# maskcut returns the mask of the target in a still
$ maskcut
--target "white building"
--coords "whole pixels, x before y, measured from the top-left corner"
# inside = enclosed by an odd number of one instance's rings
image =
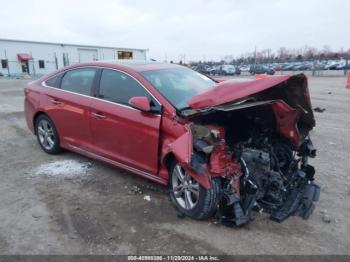
[[[114,60],[123,59],[146,60],[147,49],[122,48],[118,47],[110,47],[83,45],[29,41],[5,39],[0,39],[0,72],[4,75],[17,76],[15,75],[27,74],[40,76],[46,74],[64,66],[72,64],[100,60]]]

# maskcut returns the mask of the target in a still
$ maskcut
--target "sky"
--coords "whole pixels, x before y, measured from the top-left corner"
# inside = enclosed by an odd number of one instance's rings
[[[328,46],[334,50],[350,48],[350,0],[245,0],[201,0],[101,0],[95,1],[83,0],[63,0],[57,1],[51,0],[0,0],[0,38],[54,42],[99,45],[120,47],[149,48],[148,58],[153,58],[159,61],[169,60],[178,61],[183,58],[187,62],[192,60],[218,60],[228,55],[235,57],[245,53],[269,48],[275,51],[280,47],[295,48],[302,48],[306,45],[321,48]]]

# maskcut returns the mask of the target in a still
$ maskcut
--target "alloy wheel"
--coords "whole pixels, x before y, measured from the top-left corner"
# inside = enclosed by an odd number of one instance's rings
[[[38,126],[37,131],[40,143],[46,150],[50,150],[54,147],[55,143],[55,137],[52,125],[47,120],[43,119],[38,123]]]
[[[198,182],[194,180],[191,176],[188,175],[182,167],[178,164],[176,164],[173,170],[172,179],[172,189],[174,193],[175,199],[179,205],[183,208],[187,210],[191,210],[197,205],[199,198],[199,186]]]

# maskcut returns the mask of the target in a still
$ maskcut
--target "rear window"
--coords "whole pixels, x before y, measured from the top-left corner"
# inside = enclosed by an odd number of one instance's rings
[[[68,71],[63,77],[61,83],[61,89],[84,95],[90,95],[93,82],[96,73],[96,69],[94,68],[83,68],[79,69],[76,69]]]
[[[53,87],[57,87],[58,85],[58,80],[59,76],[57,75],[53,77],[52,77],[45,81],[45,84],[48,86]]]

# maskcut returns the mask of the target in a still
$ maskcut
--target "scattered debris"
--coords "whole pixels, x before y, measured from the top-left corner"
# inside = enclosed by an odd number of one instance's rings
[[[322,221],[326,223],[331,223],[331,218],[326,214],[325,213],[322,217]]]
[[[176,214],[178,218],[185,218],[185,214],[182,212],[180,211],[178,209]]]
[[[215,225],[219,225],[221,223],[217,220],[214,220],[212,223]]]
[[[331,223],[332,220],[330,216],[328,215],[327,210],[321,210],[320,212],[322,215],[322,221],[325,223]]]
[[[41,215],[37,214],[32,214],[32,217],[36,219],[42,218],[41,217]]]
[[[60,160],[54,162],[42,164],[43,165],[38,166],[34,173],[36,175],[46,175],[50,177],[57,177],[72,178],[80,176],[83,176],[87,174],[88,169],[92,167],[92,164],[89,162],[82,162],[74,160]]]
[[[132,192],[134,194],[142,194],[142,192],[140,188],[138,186],[134,185],[133,185],[130,190],[130,192]]]
[[[151,201],[151,197],[148,195],[146,195],[142,198],[145,200],[149,202]]]
[[[137,232],[135,228],[132,226],[131,228],[131,232],[134,233],[136,233]]]
[[[326,185],[322,185],[321,187],[321,191],[324,192],[326,192],[328,188],[328,186]]]
[[[326,109],[324,108],[317,107],[315,108],[314,109],[315,112],[323,113]]]

